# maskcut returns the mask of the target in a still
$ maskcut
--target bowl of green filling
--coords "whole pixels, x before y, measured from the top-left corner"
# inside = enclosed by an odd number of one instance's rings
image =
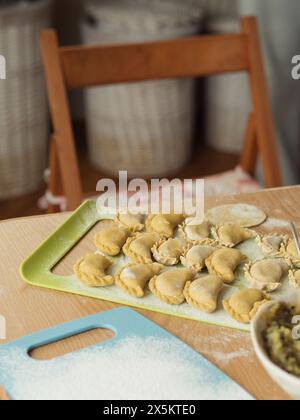
[[[271,302],[264,305],[258,313],[252,323],[251,330],[252,338],[255,350],[258,357],[265,369],[278,385],[282,388],[292,397],[297,400],[300,400],[300,296],[298,295],[284,302]]]

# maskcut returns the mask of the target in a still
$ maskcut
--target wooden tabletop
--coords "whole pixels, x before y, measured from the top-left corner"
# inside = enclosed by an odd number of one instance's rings
[[[0,314],[6,318],[7,326],[7,336],[5,341],[0,341],[2,344],[40,330],[81,317],[117,307],[112,303],[32,287],[23,282],[19,274],[19,265],[50,234],[67,218],[68,213],[48,216],[41,216],[0,222]],[[185,320],[148,311],[138,311],[185,342],[225,372],[241,385],[257,399],[289,399],[266,374],[254,354],[249,334],[239,332],[228,329],[205,325],[198,322]],[[217,205],[232,203],[245,203],[254,204],[265,210],[270,217],[294,221],[300,233],[300,187],[292,187],[250,194],[212,199],[207,199],[207,208]],[[35,357],[44,359],[92,344],[101,338],[96,331],[36,351]],[[93,249],[91,241],[85,240],[56,268],[59,273],[66,274],[83,249]]]

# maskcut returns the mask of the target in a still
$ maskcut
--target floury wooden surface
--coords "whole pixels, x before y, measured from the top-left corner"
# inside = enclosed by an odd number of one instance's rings
[[[0,253],[1,257],[0,274],[0,313],[7,319],[7,339],[4,343],[52,326],[78,318],[117,307],[110,303],[37,288],[25,284],[21,279],[19,273],[19,264],[67,218],[68,214],[58,214],[50,216],[42,216],[13,220],[0,223]],[[257,360],[253,351],[250,338],[248,334],[238,332],[205,325],[195,322],[145,311],[139,311],[144,315],[172,333],[192,347],[225,372],[255,397],[259,399],[284,399],[288,398],[273,382],[264,371]],[[300,202],[300,187],[271,190],[253,194],[219,198],[215,199],[208,199],[206,203],[207,208],[228,203],[244,203],[255,204],[264,210],[272,218],[288,220],[293,220],[300,234],[300,214],[298,209]],[[40,350],[34,355],[40,359],[50,358],[60,353],[64,353],[97,341],[100,337],[94,332],[89,335],[79,336]],[[56,268],[63,274],[67,274],[73,259],[83,252],[94,249],[92,242],[86,240],[81,242],[75,250]],[[277,226],[272,229],[278,230]]]

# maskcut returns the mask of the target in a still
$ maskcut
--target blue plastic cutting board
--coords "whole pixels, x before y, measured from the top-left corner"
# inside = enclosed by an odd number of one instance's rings
[[[221,387],[226,390],[228,396],[228,390],[232,390],[232,395],[241,395],[244,400],[250,400],[253,398],[228,377],[185,344],[152,322],[132,310],[125,308],[120,308],[76,320],[23,338],[0,347],[0,384],[2,384],[12,399],[16,399],[14,392],[14,378],[18,367],[12,363],[6,364],[3,357],[7,358],[7,353],[11,354],[15,351],[21,352],[22,357],[25,362],[29,358],[34,370],[35,363],[40,364],[44,362],[32,360],[28,355],[33,349],[53,343],[94,329],[103,328],[112,330],[115,334],[114,338],[108,341],[99,344],[93,347],[106,346],[114,346],[119,342],[130,337],[135,336],[145,338],[155,337],[156,339],[171,340],[180,346],[186,360],[196,360],[196,364],[200,365],[202,370],[204,370],[211,379],[216,387]],[[71,355],[66,355],[61,358],[67,358]],[[85,350],[78,350],[84,352]]]

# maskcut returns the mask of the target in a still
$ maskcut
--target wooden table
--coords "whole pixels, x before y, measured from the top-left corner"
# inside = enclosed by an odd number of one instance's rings
[[[67,214],[54,215],[28,218],[0,222],[0,313],[7,319],[7,342],[25,335],[78,318],[113,308],[117,306],[111,303],[37,288],[27,285],[21,280],[18,269],[21,262],[56,228],[67,218]],[[289,399],[286,395],[275,385],[265,372],[257,360],[253,351],[249,334],[241,333],[227,329],[205,325],[197,322],[180,319],[147,311],[139,311],[144,315],[177,336],[220,368],[258,399]],[[266,211],[270,217],[294,220],[299,231],[300,227],[300,187],[264,191],[259,193],[213,199],[208,199],[206,204],[208,208],[220,204],[240,202],[254,204]],[[99,332],[95,331],[51,346],[37,351],[34,356],[42,359],[83,347],[100,340]],[[89,240],[80,244],[65,260],[56,271],[66,274],[79,254],[82,255],[83,249],[94,249]]]

